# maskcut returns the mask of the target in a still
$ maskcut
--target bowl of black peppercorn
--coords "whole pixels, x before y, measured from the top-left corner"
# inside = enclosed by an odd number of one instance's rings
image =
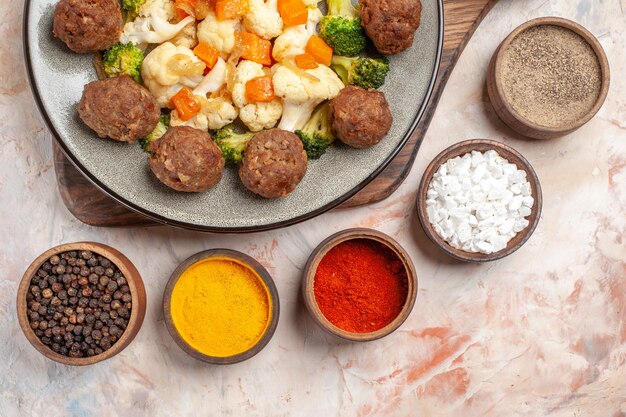
[[[31,345],[46,357],[62,364],[78,366],[91,365],[113,357],[127,347],[137,334],[143,322],[146,309],[146,297],[144,284],[138,271],[131,261],[119,251],[106,245],[93,242],[78,242],[56,246],[43,253],[33,261],[26,271],[19,286],[17,297],[17,313],[21,329]]]

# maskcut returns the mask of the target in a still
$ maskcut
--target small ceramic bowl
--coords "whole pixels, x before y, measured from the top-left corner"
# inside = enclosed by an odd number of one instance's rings
[[[33,347],[47,358],[66,365],[80,366],[91,365],[108,359],[116,355],[126,348],[134,339],[142,325],[146,309],[146,296],[144,284],[138,271],[131,261],[120,252],[113,248],[103,244],[94,242],[77,242],[60,245],[52,248],[43,253],[33,261],[24,274],[18,289],[17,300],[17,313],[20,326],[24,334]],[[39,339],[29,325],[29,320],[27,316],[27,295],[32,278],[44,262],[53,256],[70,251],[81,251],[83,250],[90,251],[106,258],[116,265],[127,281],[132,298],[132,307],[128,325],[120,338],[112,347],[100,354],[94,356],[82,358],[74,358],[62,355],[53,351]]]
[[[212,249],[195,254],[181,263],[172,274],[165,289],[163,301],[163,308],[166,327],[170,335],[182,350],[195,359],[215,365],[226,365],[238,363],[249,359],[257,354],[269,343],[275,332],[279,320],[280,306],[278,293],[272,277],[262,265],[252,257],[238,251],[227,249]],[[174,288],[179,278],[188,268],[196,263],[211,258],[223,258],[232,259],[246,265],[258,275],[267,288],[272,305],[271,316],[265,332],[256,344],[249,349],[233,356],[225,357],[210,356],[196,349],[185,341],[174,324],[171,312],[171,299]]]
[[[391,334],[407,319],[413,308],[417,296],[418,282],[414,266],[408,254],[394,239],[383,233],[375,230],[362,228],[355,228],[342,231],[332,235],[320,243],[310,256],[304,269],[302,289],[305,305],[316,323],[329,333],[345,340],[356,342],[362,342],[376,340]],[[407,276],[407,295],[405,303],[397,317],[386,326],[376,331],[368,333],[355,333],[346,331],[332,324],[322,313],[316,301],[314,291],[314,280],[318,265],[330,250],[339,244],[354,239],[362,239],[371,240],[382,244],[392,250],[404,266]]]
[[[566,19],[555,17],[543,17],[528,21],[517,28],[502,42],[494,54],[489,66],[487,78],[487,89],[489,97],[495,111],[503,122],[519,134],[536,139],[550,139],[563,136],[576,130],[588,122],[599,110],[607,97],[610,81],[610,73],[608,60],[601,45],[591,32],[575,22]],[[601,89],[595,104],[584,116],[574,122],[557,127],[548,127],[539,125],[516,112],[507,99],[504,93],[502,74],[503,57],[514,38],[529,28],[544,25],[551,25],[558,26],[568,29],[581,36],[591,47],[597,56],[602,76]]]
[[[490,140],[476,139],[458,143],[444,150],[429,164],[424,173],[418,190],[417,201],[417,209],[420,222],[425,233],[435,245],[449,255],[458,260],[469,262],[485,262],[500,259],[511,254],[521,247],[531,236],[538,224],[542,207],[542,193],[538,177],[529,162],[518,152],[512,148],[502,143]],[[434,175],[443,163],[454,157],[461,156],[474,151],[485,152],[494,149],[499,155],[526,172],[526,177],[531,187],[531,192],[535,202],[527,219],[530,224],[509,241],[505,249],[489,254],[467,252],[453,247],[437,234],[430,222],[426,210],[427,191]]]

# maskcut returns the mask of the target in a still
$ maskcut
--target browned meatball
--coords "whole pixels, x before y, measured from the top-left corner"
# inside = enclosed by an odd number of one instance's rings
[[[124,142],[132,142],[152,132],[158,123],[160,116],[160,108],[156,100],[149,91],[126,75],[90,83],[85,86],[81,100],[76,108],[82,120],[97,133],[99,137],[104,138],[108,137],[112,139]]]
[[[355,148],[368,148],[378,143],[387,135],[392,124],[393,118],[387,100],[382,92],[374,90],[365,90],[359,87],[350,86],[343,89],[337,97],[330,102],[329,109],[329,122],[333,134],[344,143]]]
[[[379,52],[386,55],[396,54],[405,50],[411,47],[413,43],[415,32],[418,28],[420,24],[422,7],[420,0],[360,0],[362,10],[361,21],[366,33],[370,38]]]
[[[283,197],[293,191],[303,178],[307,168],[307,155],[299,138],[293,133],[279,129],[270,129],[256,134],[250,141],[245,150],[243,162],[239,170],[239,175],[244,185],[251,191],[266,198],[272,198]]]
[[[79,53],[88,53],[107,49],[118,42],[123,26],[122,14],[118,0],[61,0],[57,5],[54,13],[53,34],[67,45],[70,50]]]
[[[225,162],[220,149],[212,140],[210,133],[185,126],[170,127],[165,135],[152,143],[150,149],[154,155],[148,159],[152,171],[161,182],[177,191],[188,192],[202,192],[206,191],[220,182],[224,170]]]

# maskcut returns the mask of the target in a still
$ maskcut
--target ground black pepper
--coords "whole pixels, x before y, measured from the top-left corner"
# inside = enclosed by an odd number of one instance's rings
[[[55,352],[72,357],[88,357],[103,353],[119,340],[127,326],[132,306],[130,289],[124,276],[110,260],[89,251],[71,251],[59,255],[55,255],[42,264],[31,280],[29,291],[27,295],[27,314],[31,328],[40,340]]]
[[[588,113],[594,106],[601,91],[602,76],[599,60],[593,49],[585,39],[571,30],[563,27],[552,25],[542,25],[527,29],[515,37],[503,54],[502,69],[502,84],[505,96],[515,111],[527,119],[541,126],[557,128],[577,121]]]

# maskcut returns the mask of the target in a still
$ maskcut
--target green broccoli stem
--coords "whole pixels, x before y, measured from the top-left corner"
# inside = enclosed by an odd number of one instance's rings
[[[337,74],[345,85],[350,85],[350,72],[355,59],[356,58],[352,58],[340,56],[333,56],[331,63],[331,67]]]
[[[350,17],[359,17],[358,11],[353,5],[351,0],[327,0],[328,8],[328,15],[332,15]]]

